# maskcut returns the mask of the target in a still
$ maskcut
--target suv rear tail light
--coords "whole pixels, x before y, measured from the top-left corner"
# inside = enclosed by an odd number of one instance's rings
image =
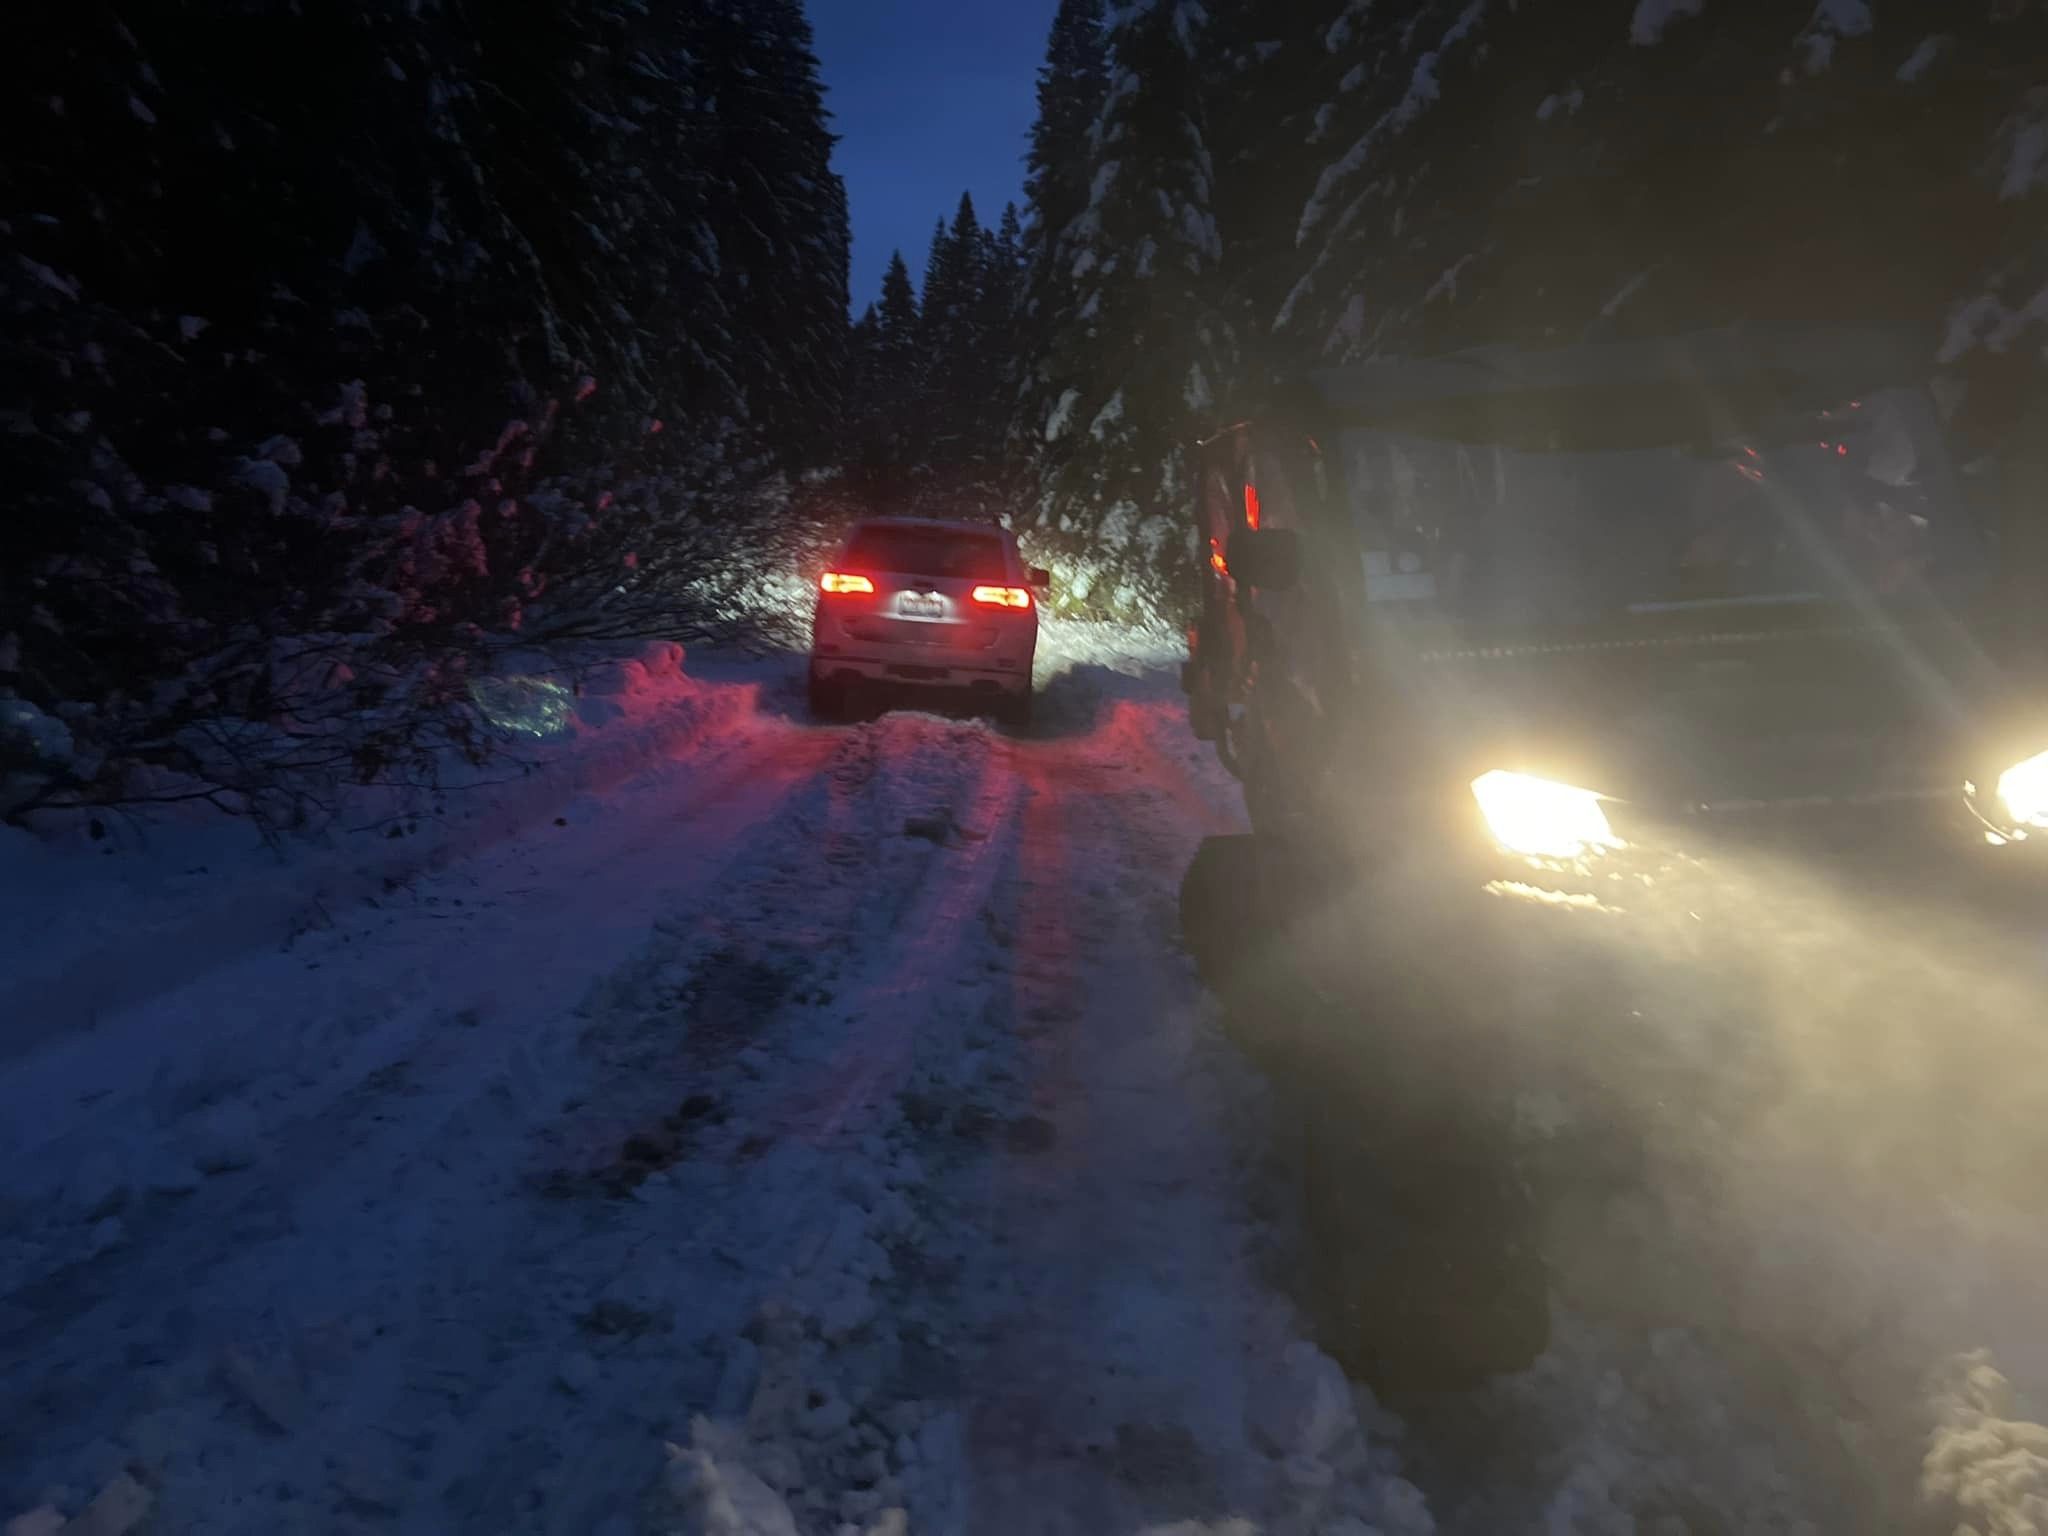
[[[971,594],[973,602],[983,605],[1022,610],[1031,608],[1033,600],[1028,588],[988,585],[974,587]]]
[[[829,594],[872,594],[875,589],[873,581],[864,575],[827,571],[820,577],[820,589]]]

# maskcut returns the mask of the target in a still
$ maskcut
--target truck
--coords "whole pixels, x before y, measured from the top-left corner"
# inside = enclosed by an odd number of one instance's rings
[[[1699,849],[1741,846],[1771,858],[1882,856],[1889,879],[1917,879],[1939,861],[2019,849],[2048,830],[2048,718],[2011,702],[1997,627],[1984,610],[1995,558],[1947,453],[1924,365],[1884,334],[1736,329],[1549,348],[1494,347],[1319,371],[1273,391],[1263,407],[1194,444],[1190,515],[1201,584],[1182,677],[1191,728],[1241,781],[1250,834],[1203,847],[1183,893],[1183,924],[1207,972],[1232,993],[1237,1029],[1290,1098],[1317,1307],[1340,1356],[1379,1386],[1443,1386],[1526,1367],[1548,1340],[1544,1193],[1516,1124],[1531,1079],[1589,1081],[1642,1046],[1599,1013],[1599,982],[1647,909],[1681,926],[1717,910],[1740,922],[1742,895],[1716,883]],[[1628,1177],[1629,1139],[1613,1136],[1569,1177]]]

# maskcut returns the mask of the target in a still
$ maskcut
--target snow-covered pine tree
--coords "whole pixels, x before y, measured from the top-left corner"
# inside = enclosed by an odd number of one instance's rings
[[[985,232],[983,300],[987,326],[992,334],[1014,324],[1022,306],[1026,261],[1021,215],[1015,202],[1008,202],[1005,206],[997,227],[992,233]],[[1003,346],[995,349],[997,355],[1007,361],[1013,359],[1014,347]]]
[[[981,333],[984,256],[981,226],[970,195],[963,192],[951,224],[935,237],[923,295],[922,315],[929,368],[928,385],[929,457],[937,494],[944,499],[957,495],[961,480],[972,474],[977,449],[976,436],[980,391],[988,368]]]
[[[930,314],[934,290],[943,291],[949,279],[950,243],[946,220],[941,216],[935,222],[917,292],[917,347],[921,358],[914,401],[910,402],[903,418],[904,456],[913,486],[922,484],[930,465],[938,431]]]
[[[870,307],[854,330],[854,390],[847,413],[852,430],[847,472],[855,493],[872,512],[884,514],[899,513],[908,506],[915,463],[913,437],[922,409],[925,362],[917,297],[901,252],[895,251],[885,271],[879,303]]]
[[[1039,536],[1064,566],[1063,597],[1102,612],[1153,612],[1178,604],[1185,567],[1185,524],[1180,513],[1187,444],[1214,421],[1220,393],[1237,381],[1241,306],[1223,268],[1224,250],[1214,215],[1214,168],[1206,131],[1204,10],[1189,0],[1160,0],[1120,10],[1112,28],[1113,78],[1103,109],[1089,137],[1090,201],[1052,244],[1049,262],[1074,288],[1075,304],[1052,333],[1038,367],[1053,402],[1041,424]]]
[[[700,0],[684,8],[707,121],[694,162],[718,190],[709,221],[736,330],[747,339],[733,362],[753,426],[763,441],[801,463],[818,461],[833,441],[843,388],[847,337],[849,226],[844,186],[830,164],[832,143],[808,20],[796,0]]]
[[[1317,151],[1329,110],[1326,103],[1343,95],[1352,63],[1339,46],[1344,35],[1332,26],[1329,0],[1212,0],[1206,35],[1207,69],[1215,81],[1208,93],[1208,138],[1215,161],[1216,214],[1228,244],[1225,255],[1230,282],[1252,315],[1267,319],[1276,311],[1297,277],[1296,226],[1320,167]],[[1246,329],[1243,387],[1253,393],[1273,374],[1291,367],[1294,359],[1274,343],[1269,325],[1257,322]]]
[[[1424,351],[1476,341],[1565,341],[1592,334],[1669,331],[1738,320],[1798,325],[1886,323],[1936,337],[1958,289],[1996,263],[2004,211],[1986,152],[2029,95],[2030,68],[2011,65],[2044,28],[1996,0],[1902,0],[1877,12],[1859,0],[1838,0],[1792,15],[1765,0],[1699,6],[1621,4],[1549,10],[1486,0],[1416,0],[1391,8],[1331,2],[1329,32],[1347,66],[1336,93],[1318,105],[1320,173],[1297,222],[1302,268],[1280,318],[1304,355],[1340,358],[1375,350]]]
[[[1057,243],[1071,221],[1089,205],[1090,136],[1108,88],[1108,53],[1102,0],[1061,0],[1049,36],[1046,55],[1037,78],[1037,110],[1026,160],[1026,210],[1023,233],[1025,275],[1019,327],[1019,377],[1011,429],[1016,453],[1034,460],[1042,441],[1041,428],[1056,398],[1045,372],[1057,337],[1069,339],[1078,317],[1073,278],[1055,260]]]
[[[139,760],[186,774],[206,771],[204,732],[281,749],[249,770],[328,768],[378,678],[383,720],[405,721],[391,688],[459,698],[460,656],[542,608],[557,622],[580,590],[614,593],[627,556],[683,547],[653,535],[730,487],[732,466],[806,462],[834,429],[845,318],[846,216],[802,13],[790,0],[729,0],[650,13],[623,0],[526,0],[512,13],[384,0],[337,9],[255,0],[228,13],[78,7],[39,14],[16,61],[32,128],[0,166],[0,299],[12,317],[0,347],[15,425],[14,512],[0,528],[0,686],[43,713],[70,711],[77,750],[34,794],[90,765],[81,793],[119,793],[121,770]],[[367,773],[404,745],[358,740]],[[280,730],[321,733],[317,760]]]
[[[1021,510],[1020,462],[1010,440],[1010,426],[1021,375],[1022,321],[1026,267],[1022,221],[1015,203],[1007,203],[995,231],[983,230],[977,326],[983,365],[973,383],[976,393],[972,431],[976,458],[981,465],[989,514],[1014,519]]]
[[[117,793],[137,763],[190,775],[197,789],[234,779],[231,803],[251,807],[267,771],[326,770],[358,747],[389,761],[395,748],[353,728],[372,669],[342,665],[388,639],[400,605],[377,577],[372,520],[360,516],[364,491],[398,502],[426,483],[442,492],[436,514],[464,499],[436,473],[502,430],[510,391],[551,355],[552,316],[528,248],[503,238],[504,218],[479,159],[480,49],[456,17],[379,1],[311,14],[281,3],[241,6],[234,14],[75,7],[38,15],[17,58],[18,104],[38,119],[1,166],[0,297],[12,319],[0,344],[0,373],[17,387],[12,513],[0,531],[0,646],[12,663],[0,684],[31,707],[71,714],[76,752],[25,779],[27,795]],[[347,672],[361,680],[351,689],[303,685]]]
[[[1036,222],[1053,235],[1086,206],[1088,185],[1083,166],[1085,145],[1108,89],[1109,55],[1102,0],[1060,0],[1049,35],[1046,56],[1037,76],[1037,112],[1027,156],[1026,199]]]
[[[687,425],[747,418],[740,363],[747,350],[722,247],[720,221],[732,211],[732,194],[715,158],[722,114],[700,40],[681,11],[651,14],[628,0],[606,0],[601,27],[582,50],[561,62],[566,135],[587,148],[575,175],[587,189],[570,231],[583,242],[574,253],[602,279],[594,307],[578,326],[603,408],[578,413],[604,430],[622,435],[647,416]],[[710,432],[694,444],[687,426],[664,445],[668,454],[740,452],[743,446]]]
[[[897,424],[898,445],[905,445],[908,417],[923,387],[927,361],[922,345],[922,319],[916,294],[902,253],[895,251],[885,272],[876,317],[875,347],[878,366],[875,380],[881,401],[889,407]]]

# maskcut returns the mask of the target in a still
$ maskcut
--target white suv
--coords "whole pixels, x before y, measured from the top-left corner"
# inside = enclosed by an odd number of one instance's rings
[[[843,713],[851,685],[881,684],[957,690],[987,699],[1004,722],[1019,726],[1030,720],[1031,679],[1038,627],[1036,590],[1049,585],[1049,572],[1024,566],[1013,533],[992,525],[886,517],[857,524],[818,582],[809,665],[809,698],[813,714],[829,718]]]

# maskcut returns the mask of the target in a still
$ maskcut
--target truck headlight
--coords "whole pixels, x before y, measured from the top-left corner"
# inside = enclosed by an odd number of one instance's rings
[[[1530,857],[1567,859],[1577,857],[1592,849],[1620,846],[1600,805],[1601,796],[1593,791],[1514,772],[1492,770],[1472,781],[1471,789],[1494,838],[1509,851]],[[2041,807],[2048,813],[2048,753],[2042,758]]]
[[[2043,752],[2010,767],[2000,775],[1996,787],[1999,800],[2015,825],[2037,829],[2048,829],[2048,752]]]

